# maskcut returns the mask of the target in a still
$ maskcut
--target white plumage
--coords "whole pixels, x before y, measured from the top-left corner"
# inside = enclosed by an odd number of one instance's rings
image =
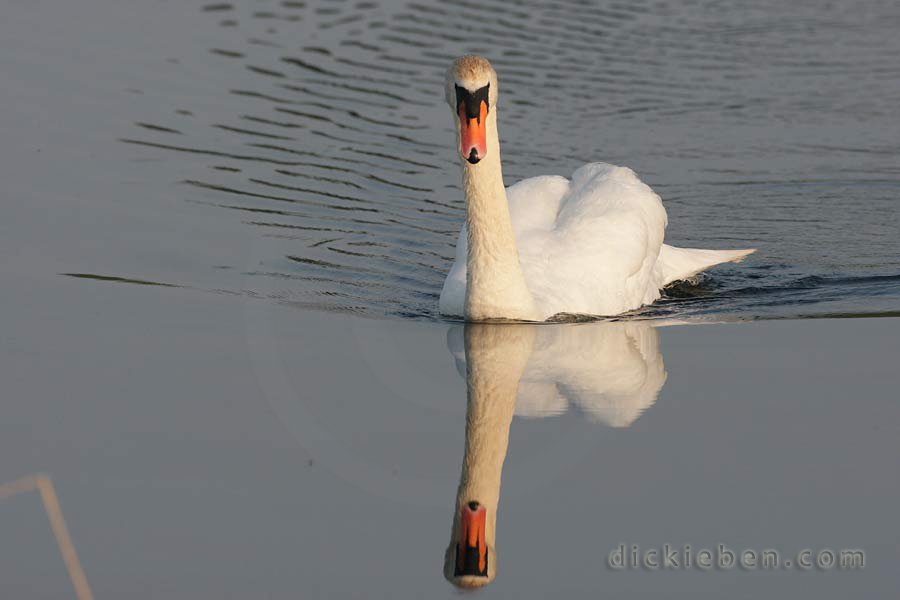
[[[540,321],[562,314],[609,316],[629,311],[659,299],[661,287],[723,262],[740,260],[754,250],[707,250],[674,248],[663,243],[668,217],[659,197],[628,168],[593,162],[577,169],[570,180],[556,176],[533,177],[504,189],[497,126],[497,76],[487,60],[477,56],[465,56],[455,60],[447,74],[446,96],[454,114],[467,208],[466,222],[457,244],[455,261],[443,286],[439,306],[440,313],[476,322],[497,319]]]
[[[754,250],[708,250],[676,248],[662,243],[668,217],[659,197],[629,169],[602,163],[591,163],[579,168],[569,180],[559,176],[542,176],[526,179],[508,188],[506,193],[520,264],[540,321],[561,313],[596,315],[616,315],[653,302],[660,297],[660,289],[673,281],[688,278],[716,264],[742,259]],[[443,315],[463,316],[466,290],[467,252],[467,230],[464,224],[458,240],[455,259],[443,287],[439,308]]]

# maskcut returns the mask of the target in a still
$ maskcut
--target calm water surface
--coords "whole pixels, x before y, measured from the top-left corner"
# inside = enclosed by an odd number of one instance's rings
[[[896,2],[447,2],[286,1],[125,3],[90,1],[9,3],[0,22],[0,160],[0,382],[0,598],[83,598],[86,584],[95,598],[459,598],[440,574],[464,464],[504,474],[484,489],[498,494],[496,576],[485,597],[896,598],[900,443],[899,318],[800,318],[900,315],[900,161],[900,9]],[[717,248],[756,246],[759,253],[676,288],[634,320],[496,329],[440,321],[436,300],[465,211],[442,81],[448,61],[466,51],[488,55],[500,74],[500,128],[507,182],[538,174],[568,174],[587,160],[629,165],[662,196],[669,214],[668,240],[675,245]],[[776,550],[789,561],[801,550],[862,548],[868,560],[863,571],[608,570],[605,557],[619,545]],[[673,322],[772,320],[764,323],[674,327]],[[500,450],[476,460],[477,439]]]

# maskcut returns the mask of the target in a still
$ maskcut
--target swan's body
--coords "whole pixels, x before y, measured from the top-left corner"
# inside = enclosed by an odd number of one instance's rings
[[[557,176],[542,176],[524,180],[506,189],[506,200],[522,272],[534,305],[534,320],[544,320],[561,313],[600,315],[614,315],[651,303],[660,297],[660,289],[671,282],[688,278],[713,265],[743,258],[753,250],[705,250],[676,248],[662,243],[668,218],[659,197],[629,169],[601,163],[592,163],[579,168],[570,180]],[[457,243],[456,257],[444,285],[440,299],[440,312],[445,315],[466,316],[468,232],[464,224]]]
[[[655,301],[666,284],[690,277],[718,263],[741,260],[754,250],[706,250],[677,248],[662,243],[668,218],[660,198],[628,168],[593,162],[578,169],[570,180],[556,176],[533,177],[505,189],[503,185],[497,128],[496,75],[486,60],[480,57],[466,56],[456,60],[448,73],[448,102],[457,104],[456,118],[468,215],[457,244],[456,257],[442,289],[438,310],[444,315],[464,317],[468,320],[507,319],[542,321],[559,314],[616,315]],[[486,103],[477,118],[471,105],[474,97]]]

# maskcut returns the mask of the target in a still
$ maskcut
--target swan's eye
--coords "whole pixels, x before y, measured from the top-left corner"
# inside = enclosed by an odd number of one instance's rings
[[[471,93],[467,89],[455,84],[457,107],[457,113],[462,114],[464,109],[466,119],[476,119],[480,124],[481,112],[481,103],[483,102],[487,111],[489,108],[489,84]]]

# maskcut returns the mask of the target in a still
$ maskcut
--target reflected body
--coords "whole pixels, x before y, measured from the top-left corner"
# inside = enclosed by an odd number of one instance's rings
[[[444,575],[453,584],[462,587],[481,587],[493,581],[497,574],[496,527],[503,464],[506,456],[512,416],[539,417],[561,414],[570,405],[578,406],[590,419],[614,427],[628,427],[654,402],[667,377],[660,351],[657,331],[646,322],[627,322],[550,326],[523,324],[469,324],[452,328],[448,333],[448,345],[467,384],[467,401],[465,449],[449,544],[445,553]]]

